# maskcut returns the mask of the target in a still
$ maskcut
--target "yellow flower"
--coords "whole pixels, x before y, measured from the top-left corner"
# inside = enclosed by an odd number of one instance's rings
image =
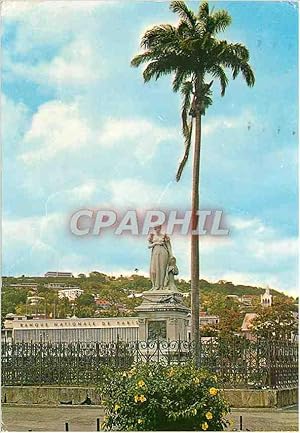
[[[145,396],[143,395],[141,395],[139,400],[140,400],[141,403],[145,402],[147,400]]]
[[[145,396],[143,394],[141,395],[136,395],[134,396],[134,400],[136,403],[139,402],[143,403],[144,402],[147,400]]]
[[[206,416],[207,420],[211,420],[213,418],[213,414],[211,412],[207,412],[205,416]]]
[[[172,377],[174,374],[174,370],[171,366],[171,368],[167,373],[167,375],[168,377]]]
[[[125,377],[127,376],[127,373],[125,372],[123,372],[122,376]]]
[[[144,387],[145,386],[145,382],[143,380],[139,380],[137,383],[137,386],[140,387]]]
[[[200,383],[200,379],[197,377],[196,376],[193,380],[195,384],[199,384]]]
[[[137,421],[138,424],[141,424],[145,421],[143,419],[139,418]]]
[[[215,387],[211,387],[209,390],[210,395],[215,396],[218,392],[218,391]]]
[[[121,406],[117,403],[116,403],[114,407],[114,410],[117,411],[118,411],[118,408],[119,410]]]
[[[197,409],[195,408],[193,408],[191,412],[192,412],[193,415],[196,415],[197,413]]]
[[[207,422],[204,422],[204,424],[203,422],[201,426],[202,430],[204,430],[204,431],[208,429],[208,425]]]

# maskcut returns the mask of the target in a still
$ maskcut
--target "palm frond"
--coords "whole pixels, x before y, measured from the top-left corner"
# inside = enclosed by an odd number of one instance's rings
[[[231,17],[227,11],[225,10],[220,10],[218,11],[217,11],[212,14],[213,28],[213,32],[216,33],[223,31],[231,24]]]
[[[219,65],[213,65],[209,72],[210,72],[213,77],[218,78],[219,82],[220,80],[221,90],[221,96],[224,96],[225,94],[226,88],[228,84],[229,81],[227,76],[223,67]]]
[[[141,64],[150,61],[152,58],[153,60],[153,52],[151,51],[147,51],[143,53],[136,55],[131,61],[131,66],[136,67],[140,66]]]
[[[185,166],[188,160],[189,155],[191,146],[192,129],[193,123],[192,117],[189,124],[188,121],[188,114],[190,110],[191,104],[191,98],[193,94],[193,83],[190,81],[184,81],[181,86],[181,92],[183,97],[182,108],[182,115],[181,113],[182,121],[182,125],[183,135],[185,139],[185,149],[183,157],[179,165],[176,175],[176,181],[178,182],[180,179]]]
[[[200,20],[205,19],[209,16],[209,5],[207,1],[204,1],[200,4],[198,12],[198,16]]]
[[[179,165],[176,175],[176,181],[179,182],[181,178],[182,174],[188,160],[191,146],[192,129],[193,125],[193,120],[191,119],[190,123],[188,126],[188,136],[185,141],[185,151],[182,159]]]
[[[158,46],[158,45],[162,46],[164,44],[170,43],[174,44],[177,36],[177,31],[176,27],[168,24],[163,24],[161,25],[154,26],[146,31],[143,36],[140,44],[141,48],[148,49]]]
[[[219,41],[218,46],[218,57],[220,61],[226,62],[229,68],[231,64],[232,66],[237,65],[241,63],[249,61],[249,52],[247,48],[243,44],[235,43],[227,43],[227,41]]]
[[[162,76],[167,75],[175,71],[176,69],[176,63],[173,63],[168,60],[164,59],[159,59],[149,63],[143,72],[143,77],[145,82],[149,82],[153,77],[156,81],[157,80]]]
[[[200,111],[201,115],[205,115],[207,109],[211,104],[212,106],[212,97],[211,99],[212,93],[211,88],[213,83],[213,79],[210,83],[202,83],[201,89],[200,106]]]
[[[185,81],[181,86],[181,93],[183,98],[182,107],[182,123],[183,133],[185,137],[187,137],[188,127],[187,121],[188,115],[191,105],[191,98],[194,92],[193,91],[193,85],[192,81]]]
[[[249,87],[253,87],[255,83],[255,76],[253,71],[252,70],[251,66],[247,63],[241,65],[241,70],[242,74],[245,79],[246,82]]]
[[[202,97],[201,106],[201,115],[205,115],[207,108],[212,105],[213,101],[211,97],[209,95],[205,95]]]
[[[172,84],[174,92],[177,92],[180,88],[188,76],[189,74],[189,72],[181,68],[177,68],[179,69],[176,71],[174,79]]]
[[[176,0],[172,0],[170,4],[170,10],[173,12],[178,14],[182,20],[186,22],[189,26],[190,27],[194,28],[197,22],[197,19],[193,11],[189,9],[185,2],[184,1]]]

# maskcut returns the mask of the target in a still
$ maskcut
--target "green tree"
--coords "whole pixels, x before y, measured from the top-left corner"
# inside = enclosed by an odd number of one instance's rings
[[[262,338],[276,340],[289,340],[294,338],[298,331],[298,325],[289,304],[280,302],[281,303],[275,303],[269,307],[258,306],[256,311],[257,317],[252,322],[254,334],[259,338]]]
[[[249,53],[247,48],[239,43],[231,43],[218,38],[218,33],[225,30],[231,24],[231,18],[226,10],[210,10],[207,1],[201,3],[197,12],[192,11],[183,1],[171,1],[170,6],[171,11],[179,15],[179,22],[177,26],[166,24],[157,25],[146,31],[141,40],[142,53],[134,57],[131,62],[132,66],[138,67],[142,64],[146,64],[143,74],[145,82],[170,74],[174,74],[173,85],[173,91],[182,93],[182,128],[185,141],[185,152],[177,172],[176,179],[179,181],[191,151],[191,142],[194,124],[195,127],[193,157],[192,190],[191,279],[192,313],[192,336],[196,346],[196,359],[199,359],[199,275],[200,271],[199,254],[199,237],[197,233],[199,200],[200,164],[202,117],[212,102],[212,85],[216,78],[221,84],[221,93],[223,97],[229,80],[225,70],[230,70],[234,79],[241,73],[248,86],[253,86],[255,81],[254,75],[249,63]]]
[[[16,309],[19,304],[26,304],[28,290],[26,289],[14,288],[9,288],[11,287],[3,289],[1,296],[1,314],[2,324],[5,317],[8,313],[17,313]]]
[[[83,293],[76,299],[76,303],[78,307],[83,306],[90,306],[94,304],[95,304],[94,296],[91,294],[87,293]]]

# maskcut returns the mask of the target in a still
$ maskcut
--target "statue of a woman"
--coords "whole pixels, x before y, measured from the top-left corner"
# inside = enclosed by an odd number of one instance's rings
[[[148,240],[150,245],[147,247],[152,249],[151,257],[150,270],[150,277],[152,284],[152,290],[164,290],[165,279],[169,262],[169,260],[172,256],[172,251],[171,247],[170,238],[165,234],[161,233],[161,226],[154,227],[154,233],[151,233]]]

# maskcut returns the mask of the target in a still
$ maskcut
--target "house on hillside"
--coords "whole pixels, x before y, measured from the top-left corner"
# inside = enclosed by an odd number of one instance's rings
[[[84,293],[84,291],[78,287],[76,286],[70,286],[58,291],[58,295],[59,299],[67,298],[70,301],[75,301],[78,297]]]
[[[45,298],[40,296],[28,296],[27,299],[27,303],[30,305],[36,305],[45,300]]]
[[[112,303],[107,300],[98,298],[95,299],[95,303],[99,308],[99,309],[103,310],[107,310],[107,309],[111,308],[112,304]]]

